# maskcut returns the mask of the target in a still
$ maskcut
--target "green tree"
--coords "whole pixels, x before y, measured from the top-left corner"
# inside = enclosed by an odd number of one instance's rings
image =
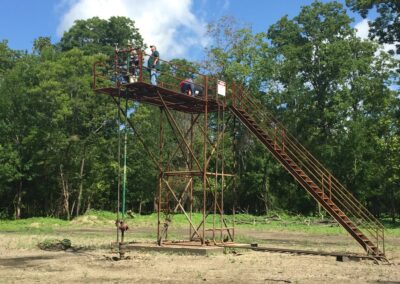
[[[8,42],[7,40],[3,40],[1,41],[0,42],[0,84],[3,77],[5,73],[13,67],[17,58],[21,56],[21,53],[10,49],[8,46]]]
[[[390,169],[386,168],[382,169],[382,154],[379,150],[378,137],[393,137],[394,132],[377,126],[380,122],[387,121],[392,126],[394,117],[387,114],[393,113],[396,103],[388,104],[389,101],[397,102],[396,93],[390,89],[397,76],[393,71],[395,62],[385,53],[378,54],[376,44],[358,39],[350,25],[351,21],[342,6],[336,2],[323,4],[317,1],[311,5],[303,7],[299,15],[291,19],[284,17],[269,28],[267,33],[252,35],[251,30],[238,27],[225,19],[210,30],[216,39],[209,50],[210,61],[216,62],[211,69],[223,76],[241,82],[248,87],[252,95],[261,101],[267,109],[276,115],[305,146],[354,193],[376,213],[387,212],[383,207],[375,208],[379,202],[373,203],[374,198],[386,199],[388,187],[381,182]],[[243,133],[241,139],[247,142],[238,147],[245,158],[239,171],[241,192],[250,195],[254,200],[269,188],[271,204],[286,209],[305,213],[314,211],[313,203],[303,191],[298,192],[299,186],[293,186],[293,179],[281,171],[276,171],[269,161],[269,155],[264,158],[259,156],[259,148],[252,138]],[[244,33],[250,40],[242,40]],[[261,171],[267,173],[264,177],[260,176]],[[269,182],[269,187],[265,186],[265,181]],[[236,68],[237,63],[244,66]],[[242,54],[239,50],[247,51]]]
[[[391,44],[395,43],[397,50],[397,54],[400,54],[400,19],[399,15],[400,11],[400,2],[391,0],[346,0],[347,6],[351,8],[352,11],[357,12],[365,19],[368,15],[369,11],[375,8],[380,15],[373,21],[369,22],[370,28],[369,35],[371,39],[377,39],[379,43],[387,43]]]
[[[362,200],[372,208],[375,204],[373,200],[379,192],[377,188],[383,188],[382,182],[384,173],[376,170],[380,167],[382,157],[377,150],[376,138],[382,135],[391,136],[390,132],[377,128],[379,121],[384,119],[387,109],[392,107],[386,103],[395,99],[395,93],[388,88],[392,83],[394,62],[386,54],[376,55],[377,45],[371,42],[362,41],[355,37],[354,31],[350,26],[351,21],[340,4],[315,2],[310,6],[304,7],[298,16],[291,20],[285,17],[267,31],[276,57],[276,72],[274,77],[280,86],[275,94],[281,106],[279,116],[296,136],[335,174]],[[379,212],[382,208],[374,211]]]
[[[103,53],[111,56],[116,46],[125,47],[130,41],[135,47],[139,48],[143,47],[143,39],[134,23],[131,19],[124,17],[115,17],[105,20],[95,17],[85,20],[76,20],[73,26],[69,30],[65,32],[58,44],[62,51],[66,51],[75,47],[83,50],[85,54]]]

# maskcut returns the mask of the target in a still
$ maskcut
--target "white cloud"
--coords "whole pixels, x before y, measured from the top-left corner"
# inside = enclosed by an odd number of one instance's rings
[[[87,19],[96,16],[102,19],[108,19],[112,16],[123,16],[128,17],[135,21],[135,25],[148,45],[153,44],[157,46],[162,58],[167,59],[186,56],[190,48],[204,47],[209,42],[205,36],[206,23],[201,19],[197,18],[195,14],[191,11],[192,5],[192,0],[181,0],[177,1],[165,0],[154,0],[150,1],[136,0],[69,0],[69,6],[68,10],[63,16],[57,29],[57,33],[62,36],[63,32],[69,29],[77,19]]]
[[[368,19],[363,19],[363,20],[355,25],[356,32],[356,36],[360,38],[365,40],[368,39],[369,28]],[[380,48],[380,50],[384,50],[386,52],[396,50],[396,48],[395,44],[382,44]],[[395,54],[395,58],[397,58],[400,56],[396,55]]]
[[[361,38],[362,39],[366,39],[368,38],[369,28],[368,19],[363,19],[363,20],[355,25],[356,33],[357,37]]]

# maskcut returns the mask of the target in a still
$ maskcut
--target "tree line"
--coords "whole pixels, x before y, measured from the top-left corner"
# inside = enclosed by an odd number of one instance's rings
[[[376,42],[358,38],[344,7],[336,2],[322,3],[317,1],[303,8],[295,18],[284,17],[263,32],[254,33],[251,28],[228,16],[208,25],[208,34],[214,41],[205,51],[208,58],[201,62],[192,62],[182,59],[171,60],[228,81],[239,82],[289,129],[292,134],[308,149],[369,209],[379,217],[389,216],[394,220],[399,216],[400,200],[400,111],[398,59],[381,50]],[[0,217],[56,216],[69,219],[91,209],[116,210],[118,179],[118,148],[120,121],[115,105],[109,97],[93,93],[91,84],[93,63],[111,56],[116,44],[123,46],[130,40],[136,47],[145,48],[145,43],[133,20],[123,17],[112,17],[106,21],[95,17],[87,20],[78,20],[55,45],[46,36],[36,39],[31,53],[10,49],[5,38],[0,44]],[[236,197],[237,209],[254,214],[263,214],[275,209],[305,214],[318,213],[316,204],[243,127],[229,137],[237,139],[237,152],[226,159],[235,160],[238,166]],[[132,131],[128,129],[127,208],[134,211],[152,212],[157,183],[157,172]],[[131,118],[142,131],[143,138],[150,147],[157,147],[159,109],[131,102],[129,108],[135,108]],[[370,9],[354,1],[347,2],[353,10]],[[386,38],[375,27],[371,37],[382,36],[382,43]],[[399,12],[399,7],[389,5],[391,15]],[[226,208],[232,206],[234,201],[228,198]]]

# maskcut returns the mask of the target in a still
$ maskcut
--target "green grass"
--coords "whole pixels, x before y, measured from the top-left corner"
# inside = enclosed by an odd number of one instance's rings
[[[321,224],[316,222],[321,219],[315,217],[311,217],[296,215],[296,216],[280,213],[278,218],[276,213],[266,216],[254,216],[246,214],[237,214],[235,217],[236,222],[235,227],[238,228],[265,231],[292,231],[314,234],[325,234],[332,235],[345,234],[344,229],[335,224]],[[36,232],[51,232],[54,230],[62,228],[69,228],[92,227],[96,228],[103,227],[113,227],[116,219],[116,213],[105,211],[90,210],[85,215],[77,217],[70,221],[63,220],[55,218],[32,218],[16,220],[0,220],[0,232],[25,232],[29,233]],[[157,213],[146,215],[136,215],[132,216],[126,215],[125,220],[131,228],[138,227],[156,227],[157,223]],[[189,225],[185,214],[176,214],[172,216],[172,225],[175,227],[185,227]],[[384,224],[387,226],[385,232],[386,236],[400,237],[400,224]],[[220,227],[221,223],[218,215],[213,222],[213,215],[209,215],[206,220],[206,227],[210,229],[215,221],[215,227]],[[202,213],[192,213],[192,222],[196,225],[202,222]],[[233,225],[233,216],[225,215],[226,222],[229,227]],[[163,214],[160,220],[164,220]]]
[[[61,219],[45,217],[35,217],[33,218],[22,219],[16,220],[0,220],[0,231],[13,232],[28,232],[26,233],[35,232],[51,232],[53,229],[68,226],[69,222]]]

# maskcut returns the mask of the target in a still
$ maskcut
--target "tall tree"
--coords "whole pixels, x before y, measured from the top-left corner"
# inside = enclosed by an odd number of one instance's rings
[[[85,54],[94,54],[100,52],[109,55],[113,55],[113,51],[116,46],[123,47],[127,45],[129,40],[135,47],[141,48],[143,45],[143,39],[134,23],[131,19],[124,17],[115,17],[105,20],[95,17],[85,20],[76,20],[73,26],[69,30],[65,32],[60,41],[59,45],[62,51],[69,50],[76,47],[84,51]]]
[[[347,6],[351,8],[352,11],[360,13],[363,18],[367,18],[369,11],[375,8],[379,15],[374,20],[369,22],[370,28],[369,35],[371,39],[377,39],[379,43],[396,44],[397,54],[400,54],[400,7],[400,2],[391,0],[346,0]]]
[[[339,176],[350,189],[366,202],[373,199],[376,187],[383,187],[378,179],[371,180],[380,164],[382,158],[377,152],[376,138],[384,134],[390,136],[390,132],[383,132],[375,126],[382,119],[390,106],[386,102],[395,99],[395,92],[390,90],[393,62],[386,54],[374,55],[378,48],[376,44],[358,39],[350,25],[351,21],[340,4],[315,2],[311,5],[303,8],[298,16],[290,20],[286,16],[270,28],[268,32],[277,61],[275,79],[281,84],[275,96],[279,98],[281,117],[289,127],[328,168]]]

